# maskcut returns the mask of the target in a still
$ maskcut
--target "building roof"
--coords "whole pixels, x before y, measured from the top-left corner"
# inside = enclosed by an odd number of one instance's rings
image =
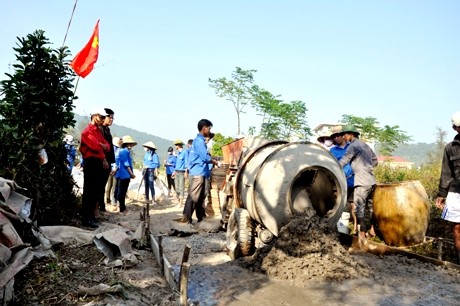
[[[378,156],[377,158],[379,162],[390,161],[388,162],[403,163],[413,163],[400,156]]]

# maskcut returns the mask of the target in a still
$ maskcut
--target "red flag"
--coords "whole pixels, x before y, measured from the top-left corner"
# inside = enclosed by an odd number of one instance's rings
[[[83,49],[78,53],[70,64],[76,74],[84,78],[92,71],[96,62],[98,58],[99,42],[99,20],[98,20],[95,27],[92,35],[90,39]]]

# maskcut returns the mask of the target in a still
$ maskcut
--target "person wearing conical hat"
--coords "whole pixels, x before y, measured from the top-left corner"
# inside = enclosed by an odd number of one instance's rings
[[[152,204],[155,205],[155,194],[154,183],[155,179],[158,175],[158,170],[160,166],[160,163],[158,155],[156,152],[156,146],[152,141],[148,141],[142,145],[146,151],[144,155],[143,162],[143,177],[145,189],[145,201],[147,204],[150,200],[150,194],[152,198]]]
[[[340,166],[345,167],[349,162],[355,175],[354,180],[354,197],[353,201],[355,205],[355,210],[358,227],[360,232],[359,234],[363,239],[366,235],[366,229],[367,223],[371,224],[369,232],[371,236],[375,235],[373,224],[372,212],[373,212],[372,202],[376,181],[373,169],[378,163],[376,155],[370,147],[359,139],[360,132],[352,125],[347,125],[343,127],[342,134],[346,141],[350,143],[344,155],[339,162]],[[367,206],[369,213],[369,218],[367,221],[365,212]]]
[[[346,141],[342,133],[343,129],[343,125],[338,125],[333,127],[331,131],[331,137],[335,145],[330,149],[330,152],[339,162],[344,155],[350,143]],[[357,229],[357,221],[355,211],[355,206],[353,202],[354,186],[354,174],[350,164],[350,162],[343,167],[343,169],[347,182],[347,201],[350,206],[351,216],[352,214],[354,228],[353,229],[353,233],[356,233]]]
[[[123,142],[119,151],[118,156],[118,169],[115,175],[117,179],[117,198],[119,205],[119,212],[123,214],[127,214],[127,208],[126,210],[125,200],[127,192],[130,182],[130,180],[135,178],[132,158],[131,155],[131,149],[138,143],[133,140],[131,136],[127,135],[122,137]]]
[[[185,190],[185,175],[188,153],[183,147],[184,143],[179,139],[175,139],[174,143],[177,153],[177,157],[174,172],[172,176],[174,178],[176,185],[175,185],[178,198],[178,205],[181,206],[183,205],[183,202]]]
[[[333,140],[331,137],[331,133],[328,129],[328,131],[322,131],[319,135],[317,139],[318,143],[322,146],[327,150],[331,150],[330,149],[333,145]]]

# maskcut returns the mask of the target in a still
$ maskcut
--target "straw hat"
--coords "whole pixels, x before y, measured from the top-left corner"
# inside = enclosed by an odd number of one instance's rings
[[[131,136],[127,135],[122,137],[123,144],[132,144],[136,145],[138,143],[134,141]]]
[[[331,133],[328,129],[327,131],[320,132],[318,137],[317,140],[317,141],[321,142],[322,141],[326,138],[331,138]]]
[[[173,144],[176,145],[184,145],[184,144],[181,139],[176,139]]]
[[[337,134],[341,134],[343,131],[343,129],[342,125],[336,125],[338,126],[334,126],[331,131],[331,138],[334,138]]]
[[[155,145],[152,141],[150,141],[145,143],[141,146],[149,148],[157,150],[155,149],[157,149]]]

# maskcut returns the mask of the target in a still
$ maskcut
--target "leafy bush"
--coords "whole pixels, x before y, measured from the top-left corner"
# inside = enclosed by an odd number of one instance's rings
[[[72,111],[73,107],[73,74],[65,59],[70,53],[65,47],[55,50],[48,47],[49,43],[42,30],[38,30],[24,38],[18,38],[17,48],[12,48],[17,52],[13,74],[6,73],[7,79],[0,82],[0,140],[2,147],[0,154],[0,176],[15,181],[22,187],[27,189],[23,194],[33,199],[31,218],[42,224],[63,224],[66,218],[71,218],[77,201],[76,197],[73,192],[74,183],[65,165],[66,152],[63,141],[64,129],[75,124]],[[48,157],[48,163],[40,166],[38,152],[45,147]]]
[[[378,183],[386,183],[406,181],[413,180],[418,180],[424,187],[430,200],[433,201],[436,197],[439,181],[441,168],[439,163],[435,164],[431,164],[422,166],[416,169],[412,169],[398,168],[391,167],[389,163],[384,162],[383,164],[379,164],[375,170],[375,175]]]

